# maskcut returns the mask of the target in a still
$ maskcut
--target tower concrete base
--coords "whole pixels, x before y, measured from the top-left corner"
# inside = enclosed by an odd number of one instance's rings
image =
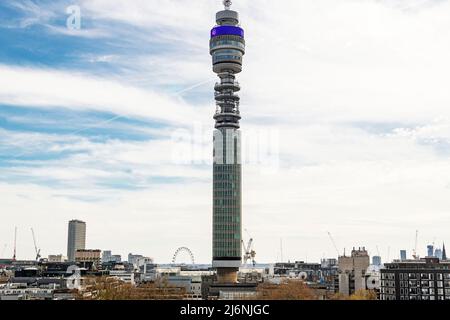
[[[238,272],[239,268],[217,268],[217,283],[222,284],[234,284],[238,283]]]

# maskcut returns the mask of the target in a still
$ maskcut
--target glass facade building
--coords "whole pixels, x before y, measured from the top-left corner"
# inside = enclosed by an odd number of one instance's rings
[[[86,241],[86,223],[82,221],[76,220],[70,220],[68,227],[68,236],[67,255],[68,261],[72,262],[75,261],[76,250],[85,249]]]
[[[213,194],[213,260],[218,261],[222,260],[229,261],[241,261],[241,232],[242,228],[241,219],[241,206],[242,202],[241,189],[242,185],[241,176],[241,158],[240,154],[241,144],[241,140],[240,131],[233,129],[222,129],[215,130],[214,135]]]

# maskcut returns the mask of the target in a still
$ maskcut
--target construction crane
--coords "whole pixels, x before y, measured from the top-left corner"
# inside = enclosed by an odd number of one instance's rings
[[[337,253],[338,258],[340,254],[339,253],[338,247],[337,246],[330,232],[328,230],[327,232],[332,243]]]
[[[256,255],[255,249],[254,251],[252,247],[253,243],[253,238],[251,238],[246,228],[245,230],[249,236],[249,240],[247,246],[245,246],[244,240],[241,240],[242,245],[244,253],[243,259],[244,261],[244,265],[247,265],[248,260],[250,260],[251,259],[253,267],[256,265],[255,257]]]
[[[419,232],[420,231],[416,230],[415,241],[415,246],[413,250],[413,255],[412,255],[415,260],[418,260],[419,258],[418,254],[417,253],[418,238],[418,234]]]
[[[16,261],[16,248],[17,232],[17,226],[15,227],[14,242],[13,256],[12,260],[15,261]]]
[[[36,256],[35,260],[38,261],[39,261],[40,257],[41,257],[40,253],[40,249],[38,249],[36,242],[35,234],[33,228],[31,228],[32,235],[33,239],[34,246],[36,254]]]

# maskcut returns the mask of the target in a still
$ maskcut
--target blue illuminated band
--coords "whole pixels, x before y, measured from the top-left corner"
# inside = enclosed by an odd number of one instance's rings
[[[226,25],[227,26],[220,26],[214,27],[211,31],[211,38],[224,35],[235,35],[244,38],[244,31],[242,28],[234,26],[230,26]]]

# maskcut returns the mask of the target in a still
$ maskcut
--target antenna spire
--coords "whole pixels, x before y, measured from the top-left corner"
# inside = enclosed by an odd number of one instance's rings
[[[226,10],[229,10],[232,4],[232,1],[230,0],[223,0],[223,4],[224,4]]]

